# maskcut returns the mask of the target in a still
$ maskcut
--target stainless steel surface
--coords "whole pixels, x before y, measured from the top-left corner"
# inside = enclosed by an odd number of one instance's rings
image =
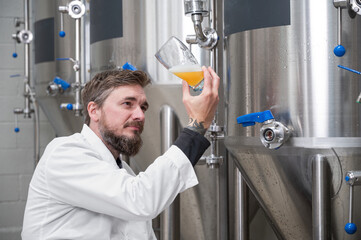
[[[331,231],[332,239],[348,239],[343,229],[348,209],[348,186],[344,180],[344,172],[361,169],[360,157],[361,147],[361,121],[360,106],[354,101],[360,91],[360,82],[357,77],[337,69],[338,63],[361,70],[361,52],[357,45],[361,38],[360,31],[355,31],[361,23],[361,18],[357,17],[353,19],[347,14],[342,15],[343,43],[348,52],[341,58],[334,57],[333,50],[337,36],[337,12],[332,1],[298,1],[290,0],[291,25],[257,29],[237,33],[227,36],[226,44],[227,70],[227,121],[228,136],[225,141],[226,147],[236,159],[236,164],[270,220],[279,239],[312,239],[312,211],[311,202],[312,196],[311,157],[321,153],[327,158],[331,171],[331,208]],[[260,141],[256,139],[261,126],[246,128],[237,125],[236,120],[237,116],[267,110],[271,110],[277,120],[293,130],[292,135],[282,148],[275,150],[262,149]],[[359,225],[361,217],[359,212],[355,212],[354,222]],[[361,192],[355,189],[354,199],[360,198]],[[352,237],[357,240],[361,235],[359,231]]]
[[[161,213],[160,220],[160,240],[180,240],[180,200],[178,195],[171,205]],[[172,108],[167,105],[162,106],[160,111],[161,137],[161,154],[165,153],[177,138],[179,134],[179,122]]]
[[[249,216],[249,204],[248,200],[249,196],[249,190],[240,172],[237,168],[235,168],[236,176],[236,192],[238,201],[235,203],[238,204],[237,208],[237,218],[236,216],[238,230],[237,228],[236,234],[240,234],[234,239],[243,240],[249,240],[250,219]]]
[[[50,82],[57,76],[63,79],[71,84],[75,82],[75,76],[73,68],[73,63],[69,61],[57,61],[42,62],[35,65],[35,71],[36,75],[35,84],[35,89],[38,102],[44,113],[46,115],[55,131],[57,136],[63,136],[72,134],[80,131],[83,123],[83,118],[74,116],[74,113],[61,110],[60,107],[61,103],[74,102],[74,98],[75,96],[72,90],[68,90],[57,96],[49,96],[46,91]],[[68,1],[62,0],[57,2],[44,0],[39,0],[34,2],[34,12],[35,22],[50,18],[54,18],[54,50],[55,58],[62,58],[75,57],[75,28],[74,19],[68,16],[64,16],[64,29],[67,33],[64,38],[60,38],[58,34],[60,27],[60,14],[58,11],[58,5],[66,5]],[[41,49],[36,49],[36,51],[41,51]]]
[[[326,240],[330,239],[331,232],[330,231],[330,205],[331,197],[329,192],[331,179],[330,176],[328,162],[324,156],[320,155],[315,155],[312,164],[312,216],[313,236],[313,240]]]

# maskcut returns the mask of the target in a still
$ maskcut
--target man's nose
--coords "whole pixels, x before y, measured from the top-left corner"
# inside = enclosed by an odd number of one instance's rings
[[[145,119],[145,115],[143,109],[139,106],[134,110],[133,115],[133,119],[135,120],[144,121]]]

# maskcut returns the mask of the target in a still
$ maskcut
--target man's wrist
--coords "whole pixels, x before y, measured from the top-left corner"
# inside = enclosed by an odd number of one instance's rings
[[[195,119],[190,118],[189,122],[186,128],[196,132],[202,135],[206,134],[207,128],[204,127],[204,122],[199,122]]]

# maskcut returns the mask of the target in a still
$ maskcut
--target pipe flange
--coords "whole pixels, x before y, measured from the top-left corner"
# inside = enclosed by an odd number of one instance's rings
[[[31,31],[27,30],[22,30],[18,33],[18,37],[21,43],[27,44],[31,43],[33,39],[33,35]]]
[[[290,132],[288,128],[281,123],[276,121],[272,121],[272,122],[263,125],[260,130],[260,139],[264,146],[270,149],[277,149],[279,148],[286,142],[290,135]]]
[[[73,1],[68,4],[68,13],[72,18],[77,19],[81,18],[85,13],[86,9],[85,10],[85,5],[80,1]]]

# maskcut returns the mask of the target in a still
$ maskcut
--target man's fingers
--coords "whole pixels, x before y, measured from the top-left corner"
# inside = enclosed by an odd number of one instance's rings
[[[189,86],[187,82],[183,80],[182,82],[183,98],[184,99],[185,97],[189,97],[190,95],[190,91]]]
[[[204,78],[204,84],[202,92],[207,91],[211,91],[212,85],[212,79],[211,75],[208,70],[205,66],[202,67]]]
[[[208,67],[208,69],[211,75],[213,80],[212,82],[212,86],[214,91],[218,92],[218,90],[220,83],[220,79],[219,77],[211,67]]]

